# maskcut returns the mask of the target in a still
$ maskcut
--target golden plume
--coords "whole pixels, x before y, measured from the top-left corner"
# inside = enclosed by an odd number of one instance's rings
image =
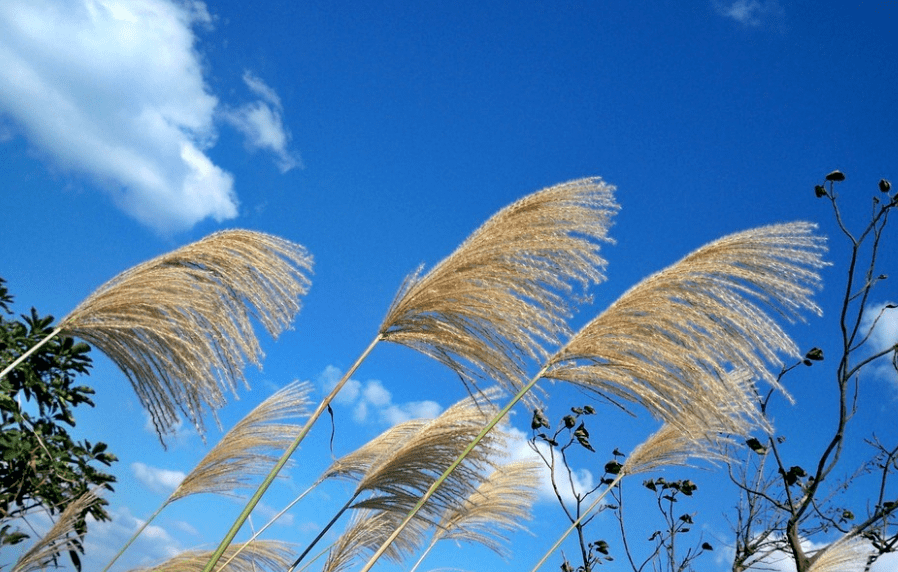
[[[82,551],[80,542],[83,532],[78,532],[78,524],[85,510],[95,503],[103,502],[95,489],[85,493],[71,502],[60,514],[56,521],[46,534],[18,559],[10,572],[30,572],[45,569],[50,566],[57,567],[56,558],[59,553],[70,552],[75,555],[76,551]]]
[[[235,552],[240,552],[228,565],[224,572],[260,572],[264,570],[272,572],[281,572],[289,566],[291,549],[289,544],[281,541],[264,541],[260,540],[244,544],[233,544],[224,553],[226,557]],[[209,559],[211,552],[195,550],[182,553],[156,566],[132,570],[131,572],[200,572]]]
[[[273,337],[287,327],[300,308],[299,297],[307,292],[312,260],[303,247],[277,237],[253,231],[231,230],[220,232],[139,265],[113,278],[93,293],[60,322],[58,332],[83,339],[101,350],[127,375],[143,406],[148,410],[159,437],[174,430],[180,412],[202,433],[204,408],[215,410],[225,404],[224,390],[236,391],[237,383],[244,382],[243,371],[246,361],[258,364],[262,354],[251,320],[258,319]]]
[[[602,270],[607,263],[599,254],[599,242],[610,242],[607,233],[611,217],[619,210],[612,195],[614,189],[596,177],[564,183],[532,194],[506,207],[493,216],[450,255],[425,275],[420,275],[420,269],[406,278],[380,327],[381,339],[405,345],[436,359],[456,372],[463,380],[474,384],[483,379],[492,380],[513,393],[526,378],[525,364],[527,359],[544,360],[548,354],[544,346],[556,347],[569,333],[566,322],[572,311],[566,300],[574,281],[585,287],[603,280]]]
[[[688,432],[695,419],[706,419],[710,427],[741,435],[747,426],[765,423],[758,412],[751,384],[745,377],[729,375],[735,369],[777,385],[769,368],[781,353],[797,355],[797,348],[780,326],[758,305],[762,303],[791,320],[800,318],[799,310],[820,311],[810,297],[821,281],[815,270],[823,266],[824,239],[812,234],[815,226],[807,222],[763,227],[727,236],[696,250],[677,263],[637,284],[576,334],[548,363],[544,377],[572,382],[609,397],[637,403],[656,416]],[[688,416],[690,423],[680,422]]]

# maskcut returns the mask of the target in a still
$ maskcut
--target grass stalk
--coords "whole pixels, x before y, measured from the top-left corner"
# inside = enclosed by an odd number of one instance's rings
[[[468,445],[458,457],[430,487],[419,500],[400,524],[372,556],[360,572],[368,572],[376,562],[385,552],[390,545],[402,532],[434,493],[480,442],[505,416],[517,403],[521,401],[542,377],[547,370],[546,366],[525,385],[517,393],[492,419]]]
[[[293,572],[303,559],[315,546],[345,512],[352,504],[362,491],[358,491],[352,496],[319,533],[293,563],[287,572]]]
[[[0,379],[1,379],[23,362],[62,331],[62,327],[57,327],[44,338],[21,355],[0,372]]]
[[[592,512],[604,498],[608,492],[612,490],[622,479],[627,474],[622,470],[607,487],[593,502],[585,511],[582,511],[578,518],[574,520],[567,530],[562,534],[540,560],[532,569],[531,572],[536,572],[559,547],[564,540],[570,535],[586,516],[592,513]]]
[[[318,481],[309,487],[292,501],[257,531],[252,536],[248,541],[244,543],[221,565],[220,569],[225,569],[231,561],[241,553],[244,548],[254,541],[266,530],[317,486],[321,483]]]
[[[142,524],[129,539],[118,552],[102,570],[101,572],[107,572],[113,565],[142,533],[157,516],[172,502],[172,498],[170,497],[165,501],[164,501],[154,513],[146,520]]]
[[[325,411],[341,389],[371,352],[377,343],[383,339],[379,333],[327,396],[322,401],[309,418],[293,442],[285,451],[247,503],[217,548],[212,554],[202,572],[211,572],[227,548],[233,541],[242,526],[269,487],[321,415]]]

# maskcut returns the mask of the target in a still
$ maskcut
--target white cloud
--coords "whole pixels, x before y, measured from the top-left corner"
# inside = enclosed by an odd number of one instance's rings
[[[153,492],[167,495],[174,491],[186,476],[184,472],[164,469],[153,467],[140,462],[135,462],[131,464],[132,472],[138,480]]]
[[[886,306],[895,306],[894,302],[886,302],[868,306],[862,318],[861,332],[863,336],[873,328],[868,341],[869,354],[882,352],[898,343],[898,308],[890,308]],[[874,375],[890,380],[898,385],[898,372],[892,362],[893,354],[887,354],[872,364]]]
[[[399,405],[391,405],[385,408],[382,412],[382,418],[391,426],[414,419],[432,419],[439,415],[442,411],[441,407],[437,402],[427,400],[425,401],[410,402]]]
[[[243,79],[248,88],[261,99],[235,108],[223,111],[222,117],[244,135],[248,147],[252,150],[267,150],[275,155],[276,162],[282,174],[302,164],[297,154],[288,149],[290,134],[284,125],[282,116],[283,111],[281,102],[275,91],[249,71],[244,73]]]
[[[105,188],[117,205],[137,220],[161,232],[183,230],[208,217],[220,221],[237,216],[237,200],[233,190],[233,176],[211,162],[204,152],[216,140],[213,119],[218,101],[203,82],[201,60],[195,48],[194,27],[211,25],[211,18],[201,2],[158,0],[10,0],[0,6],[0,107],[34,147],[60,167],[87,174]]]
[[[375,406],[379,407],[388,406],[391,402],[391,394],[382,384],[379,380],[371,380],[367,382],[363,392],[364,399],[369,403]]]
[[[372,418],[382,421],[391,426],[412,419],[434,418],[443,410],[435,401],[415,401],[403,403],[393,403],[391,393],[380,380],[369,380],[363,383],[350,378],[335,398],[334,403],[352,408],[351,416],[354,421],[361,424]],[[329,365],[318,375],[317,382],[326,392],[330,392],[336,385],[342,376],[342,372],[336,367]]]
[[[344,385],[334,400],[335,404],[347,405],[355,402],[361,390],[361,383],[356,380],[350,379]],[[318,383],[326,393],[331,392],[342,377],[342,373],[340,369],[332,365],[328,365],[317,378]]]
[[[781,24],[784,16],[784,10],[777,0],[714,0],[713,4],[717,12],[721,15],[728,17],[745,26],[754,27],[759,27],[766,24]]]

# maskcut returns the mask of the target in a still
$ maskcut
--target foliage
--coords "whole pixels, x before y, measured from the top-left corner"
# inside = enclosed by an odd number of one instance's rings
[[[30,536],[20,526],[38,512],[45,511],[51,515],[63,512],[70,504],[96,487],[111,490],[115,478],[99,469],[97,465],[110,466],[117,458],[106,451],[106,444],[73,439],[68,430],[75,425],[74,408],[83,405],[94,406],[91,400],[94,390],[84,385],[75,385],[78,375],[88,375],[91,363],[88,345],[63,336],[45,344],[27,360],[0,379],[0,515],[0,547],[17,544]],[[19,320],[10,319],[12,298],[0,277],[0,363],[7,363],[36,344],[52,332],[53,316],[42,316],[34,309]],[[109,520],[104,501],[98,499],[82,509],[75,520],[74,531],[81,538],[87,531],[87,515],[97,520]],[[77,551],[84,549],[76,538],[69,554],[74,565],[80,569]],[[49,560],[55,561],[58,554],[51,551]]]

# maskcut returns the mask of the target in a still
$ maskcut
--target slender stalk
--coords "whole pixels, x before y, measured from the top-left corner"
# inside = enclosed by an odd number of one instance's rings
[[[360,572],[368,572],[424,505],[439,487],[481,441],[529,391],[546,372],[548,367],[543,367],[538,374],[534,377],[503,407],[462,452],[459,456],[431,486],[419,500],[401,523],[372,556]]]
[[[531,572],[536,572],[555,551],[585,517],[591,513],[595,509],[605,496],[610,491],[619,483],[626,473],[622,471],[615,478],[607,487],[593,502],[586,510],[582,512],[579,516],[561,536],[557,540],[536,565],[532,568]]]
[[[322,481],[317,481],[293,500],[260,529],[254,533],[250,539],[244,543],[221,565],[220,569],[225,570],[229,563],[235,558],[267,529],[296,504],[301,500],[318,485]]]
[[[202,572],[211,572],[246,520],[276,477],[321,415],[327,408],[342,388],[373,349],[376,344],[383,339],[382,335],[378,334],[336,385],[328,396],[320,403],[318,407],[309,418],[292,444],[286,450],[278,462],[272,469],[249,500],[226,535],[210,558]]]
[[[62,331],[62,327],[57,327],[48,335],[21,355],[0,372],[0,380],[4,377],[39,349]]]
[[[118,552],[107,565],[103,568],[101,572],[107,572],[112,566],[155,518],[171,503],[171,496],[166,501],[162,503],[156,511],[146,520],[143,523],[122,548]]]
[[[419,558],[409,571],[410,572],[416,572],[417,569],[436,544],[440,538],[434,537],[431,541],[427,548],[423,551]]]
[[[288,572],[293,572],[302,560],[314,547],[351,505],[362,491],[358,491],[350,498],[313,540],[310,545],[306,548],[294,562],[288,570]]]

